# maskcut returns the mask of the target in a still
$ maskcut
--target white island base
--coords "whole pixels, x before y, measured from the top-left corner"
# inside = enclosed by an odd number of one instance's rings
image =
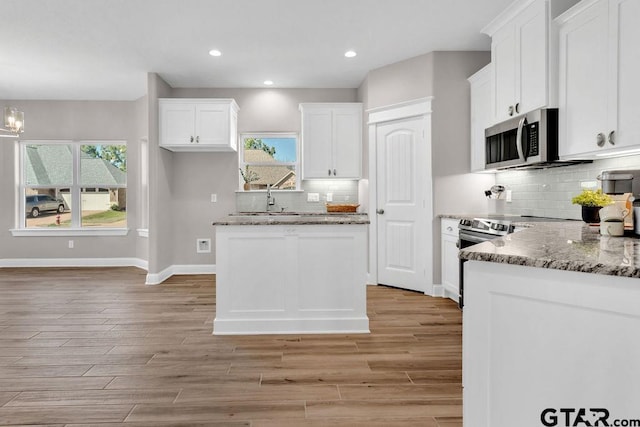
[[[319,225],[220,225],[216,226],[216,315],[212,332],[217,335],[320,333],[369,333],[369,322],[366,311],[366,287],[367,225],[359,224]]]
[[[464,264],[463,371],[464,426],[474,427],[636,425],[625,421],[640,419],[640,279],[477,261],[469,261]],[[595,421],[608,415],[608,424]],[[614,420],[626,420],[615,425]]]

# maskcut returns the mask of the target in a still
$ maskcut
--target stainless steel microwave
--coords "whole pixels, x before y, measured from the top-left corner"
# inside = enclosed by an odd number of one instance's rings
[[[533,168],[540,168],[573,164],[577,162],[558,162],[558,110],[549,108],[536,110],[513,118],[485,130],[486,169]]]

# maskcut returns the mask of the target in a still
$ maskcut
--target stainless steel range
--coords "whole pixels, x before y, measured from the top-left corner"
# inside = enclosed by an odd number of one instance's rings
[[[459,232],[458,248],[461,249],[506,235],[513,232],[515,227],[511,221],[502,219],[489,219],[476,218],[472,219],[461,219],[458,226]],[[463,309],[464,280],[463,267],[465,261],[461,259],[459,270],[459,307]]]

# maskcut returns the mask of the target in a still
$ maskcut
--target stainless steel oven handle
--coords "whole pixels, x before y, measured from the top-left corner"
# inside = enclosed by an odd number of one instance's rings
[[[526,161],[526,158],[524,153],[522,137],[523,132],[523,128],[526,121],[526,116],[523,116],[520,120],[518,125],[516,137],[516,146],[518,153],[519,159],[522,161]]]

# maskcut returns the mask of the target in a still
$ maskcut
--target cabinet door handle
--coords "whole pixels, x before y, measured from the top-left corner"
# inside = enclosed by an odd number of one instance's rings
[[[199,143],[199,136],[196,136],[196,143]]]
[[[514,108],[513,106],[509,106],[508,110],[508,114],[509,116],[513,116],[514,112]]]
[[[337,169],[333,169],[333,175],[336,176],[337,175],[336,170]]]
[[[608,137],[608,141],[611,145],[615,145],[615,131],[612,130],[609,134]]]
[[[450,226],[449,225],[446,229],[447,231],[452,232],[453,230],[454,229]]]
[[[519,107],[519,103],[516,103],[515,106],[515,113],[517,113],[517,115],[520,111]]]
[[[193,143],[194,141],[194,137],[192,136],[190,136],[190,143]]]
[[[331,176],[331,169],[328,169],[328,176]]]
[[[602,133],[598,133],[596,141],[598,147],[603,147],[605,143],[606,138],[604,134]]]
[[[384,214],[384,209],[378,209],[377,208],[376,213],[380,215]]]

